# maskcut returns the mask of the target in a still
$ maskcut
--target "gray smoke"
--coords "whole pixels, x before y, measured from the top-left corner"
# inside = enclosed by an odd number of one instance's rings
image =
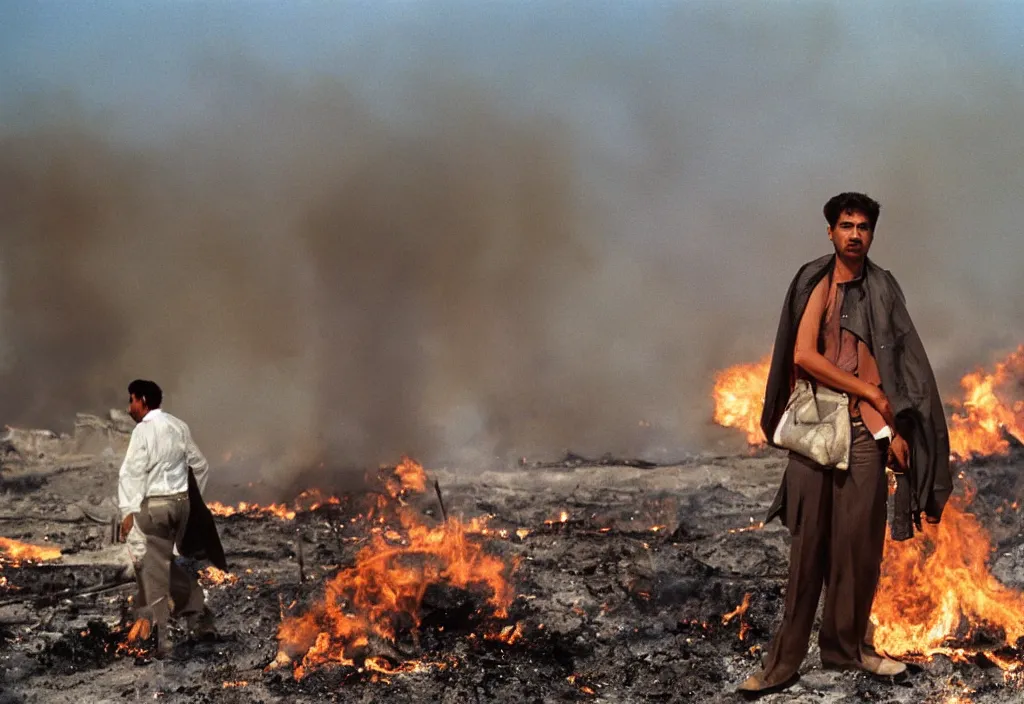
[[[390,28],[392,42],[420,48],[374,69],[374,36],[345,60],[366,67],[362,76],[301,78],[253,62],[200,58],[188,94],[200,107],[153,123],[55,98],[34,98],[6,108],[0,157],[0,422],[66,428],[76,411],[122,406],[132,377],[153,378],[165,387],[166,407],[187,420],[215,463],[230,455],[254,477],[291,477],[316,467],[361,468],[409,454],[430,463],[491,464],[577,452],[673,456],[724,441],[710,422],[713,371],[769,352],[782,296],[798,264],[828,251],[820,205],[839,190],[865,190],[883,203],[873,258],[898,275],[947,397],[954,397],[960,374],[1017,346],[1024,321],[1016,285],[1024,252],[1015,208],[1024,184],[1021,74],[986,52],[956,18],[925,24],[895,11],[892,28],[846,33],[848,17],[818,4],[725,12],[692,6],[642,13],[633,34],[618,42],[591,27],[592,41],[562,42],[560,31],[577,24],[579,14],[563,8],[541,29],[522,19],[506,27],[518,50],[450,44],[437,24]],[[492,9],[490,32],[501,32],[503,11]]]

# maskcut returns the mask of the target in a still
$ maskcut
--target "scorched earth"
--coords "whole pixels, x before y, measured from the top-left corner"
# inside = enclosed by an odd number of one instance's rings
[[[742,443],[735,452],[700,455],[670,466],[569,456],[563,462],[482,472],[420,467],[410,459],[368,472],[341,494],[315,486],[286,503],[238,503],[245,487],[211,487],[211,498],[232,496],[236,501],[213,504],[230,565],[227,575],[205,567],[203,579],[222,637],[213,643],[178,642],[173,659],[152,662],[129,636],[131,584],[123,545],[111,544],[112,495],[130,424],[115,411],[107,418],[79,415],[73,435],[11,429],[3,441],[0,564],[0,702],[117,702],[143,699],[176,702],[562,702],[712,702],[737,700],[733,687],[756,667],[781,612],[789,542],[782,526],[760,524],[785,467],[785,455]],[[1016,685],[1024,654],[1017,641],[1024,633],[1024,530],[1016,499],[1024,455],[1004,424],[1001,450],[957,460],[958,492],[942,524],[911,543],[887,546],[885,575],[875,612],[878,646],[914,664],[909,676],[894,682],[820,670],[814,644],[796,687],[762,701],[998,702],[1024,700]]]

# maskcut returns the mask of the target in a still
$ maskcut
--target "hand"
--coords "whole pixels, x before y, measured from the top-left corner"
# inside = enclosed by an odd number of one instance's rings
[[[901,473],[907,470],[909,466],[910,453],[909,446],[905,439],[899,435],[895,435],[892,439],[889,445],[888,458],[887,464],[893,471]]]
[[[887,397],[880,387],[873,387],[873,391],[866,399],[878,412],[889,427],[895,430],[895,417],[890,403]]]
[[[125,542],[129,533],[134,525],[134,514],[129,514],[121,521],[119,542]]]

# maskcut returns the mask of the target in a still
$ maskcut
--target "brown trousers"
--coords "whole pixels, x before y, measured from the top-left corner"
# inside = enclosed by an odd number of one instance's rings
[[[194,618],[203,612],[205,599],[202,589],[194,575],[189,574],[174,560],[173,549],[176,544],[180,545],[188,521],[189,511],[189,501],[187,493],[166,497],[150,497],[144,500],[136,519],[139,528],[147,540],[139,578],[141,597],[144,603],[145,615],[152,619],[155,624],[166,623],[170,615]]]
[[[854,426],[849,470],[842,471],[823,467],[795,453],[791,454],[785,477],[787,494],[784,522],[792,535],[789,576],[783,619],[766,659],[762,676],[769,685],[781,684],[797,672],[808,651],[810,636],[822,586],[827,587],[819,639],[822,665],[841,667],[858,665],[880,572],[886,522],[887,480],[885,472],[886,448],[860,423]]]

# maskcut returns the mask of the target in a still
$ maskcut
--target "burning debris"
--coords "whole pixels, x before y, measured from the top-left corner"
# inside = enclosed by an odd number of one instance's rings
[[[722,616],[722,625],[728,625],[733,619],[737,619],[739,624],[739,638],[742,642],[750,632],[750,626],[745,621],[744,616],[747,612],[751,603],[751,593],[745,593],[742,602],[733,610],[727,613]]]
[[[991,538],[975,516],[966,510],[975,497],[975,489],[968,483],[964,496],[952,496],[939,525],[924,525],[924,535],[917,540],[899,542],[887,541],[882,573],[872,615],[875,631],[874,641],[876,648],[888,654],[903,657],[946,655],[956,660],[974,659],[981,656],[1002,669],[1017,669],[1024,665],[1024,652],[1017,652],[1018,640],[1024,636],[1024,593],[1000,584],[989,570],[988,563],[993,549]]]
[[[960,459],[1008,453],[1010,445],[1007,435],[1024,444],[1024,398],[1011,399],[1013,395],[1021,396],[1024,389],[1024,344],[1004,360],[996,364],[992,374],[979,370],[964,376],[960,383],[964,393],[963,400],[954,403],[949,425],[951,452]]]
[[[415,645],[421,625],[424,601],[430,588],[447,587],[462,590],[480,589],[486,596],[487,617],[506,618],[512,599],[512,588],[507,578],[510,568],[501,558],[490,554],[458,518],[449,517],[439,525],[427,526],[420,515],[404,505],[406,495],[425,491],[426,477],[421,466],[406,458],[384,482],[390,502],[382,500],[377,506],[376,521],[392,528],[372,535],[370,542],[355,555],[355,565],[340,570],[326,582],[324,597],[300,615],[284,615],[278,634],[280,651],[274,666],[299,660],[293,671],[299,680],[311,669],[328,664],[371,668],[379,672],[409,671],[410,663],[392,662],[373,650],[381,642],[392,656],[396,651],[393,645],[404,635],[410,635]]]
[[[728,533],[741,533],[761,530],[765,527],[764,521],[755,521],[753,517],[749,517],[750,525],[740,528],[735,528],[729,529]]]
[[[765,388],[771,360],[770,355],[755,363],[735,365],[717,373],[712,393],[714,401],[714,422],[725,427],[736,428],[744,432],[750,445],[761,445],[766,441],[760,426],[760,420],[763,408]]]
[[[323,506],[336,505],[341,504],[341,499],[335,496],[326,497],[317,489],[312,489],[301,492],[293,501],[290,509],[286,504],[276,503],[265,505],[252,502],[241,501],[234,505],[226,505],[218,501],[211,501],[207,504],[211,512],[216,516],[224,517],[241,516],[252,518],[270,517],[290,521],[295,519],[298,513],[315,511]]]
[[[146,626],[131,621],[120,546],[110,546],[107,525],[52,523],[59,510],[39,497],[66,497],[69,503],[100,485],[115,471],[101,461],[83,462],[30,488],[0,495],[0,514],[19,517],[17,536],[45,552],[12,566],[5,542],[7,586],[0,609],[0,675],[4,687],[45,700],[60,691],[86,701],[113,695],[181,701],[234,697],[228,701],[264,700],[527,701],[544,700],[715,701],[756,667],[782,607],[786,546],[784,529],[760,523],[786,462],[780,453],[762,452],[666,467],[579,463],[553,471],[538,466],[474,475],[437,469],[430,478],[412,459],[370,473],[359,491],[336,496],[311,489],[284,503],[222,504],[219,526],[231,569],[227,574],[204,566],[199,575],[225,637],[212,644],[182,642],[160,667],[172,677],[148,676]],[[811,667],[805,674],[806,691],[829,690],[847,698],[898,701],[1003,701],[1024,672],[1018,587],[1024,585],[1024,520],[1005,488],[1016,485],[1019,462],[1012,454],[965,467],[979,491],[951,502],[943,521],[910,542],[887,545],[882,597],[876,603],[876,647],[919,663],[923,670],[900,688]],[[1001,566],[999,582],[988,565],[992,545],[999,545]],[[42,545],[44,535],[64,549]]]
[[[58,559],[62,556],[60,548],[52,546],[37,546],[2,537],[0,537],[0,568],[7,566],[16,568],[26,564],[34,564]]]
[[[594,688],[587,684],[587,676],[585,675],[575,673],[566,677],[566,681],[577,688],[583,694],[591,696],[596,696],[597,693]]]
[[[272,504],[264,506],[257,503],[242,501],[235,505],[226,505],[217,501],[212,501],[207,504],[213,516],[228,517],[237,515],[254,518],[271,517],[283,520],[294,520],[297,512],[283,504]]]
[[[238,577],[232,573],[223,571],[212,565],[202,570],[200,574],[200,583],[205,587],[236,584],[238,581]]]

